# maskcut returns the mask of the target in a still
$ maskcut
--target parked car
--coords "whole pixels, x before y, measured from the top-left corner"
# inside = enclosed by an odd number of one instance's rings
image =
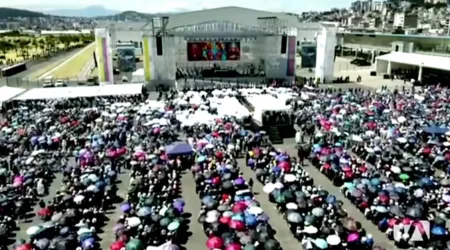
[[[56,87],[65,87],[68,85],[62,80],[57,80],[54,85]]]
[[[371,62],[368,61],[364,59],[358,58],[354,59],[350,62],[350,63],[360,67],[363,66],[371,66]]]

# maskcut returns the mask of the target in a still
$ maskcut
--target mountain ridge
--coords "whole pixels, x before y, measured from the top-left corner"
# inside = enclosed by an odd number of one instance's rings
[[[46,10],[42,11],[43,13],[51,15],[69,17],[82,17],[91,18],[109,16],[110,16],[122,13],[120,11],[108,9],[102,6],[98,5],[91,5],[93,6],[88,6],[84,8],[76,9],[62,9]]]

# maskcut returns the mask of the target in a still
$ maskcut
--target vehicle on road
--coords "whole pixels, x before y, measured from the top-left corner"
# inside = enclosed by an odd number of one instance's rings
[[[55,87],[66,87],[67,85],[63,80],[59,79],[60,80],[56,80],[55,85]]]
[[[44,83],[43,81],[43,86],[44,88],[49,87],[54,87],[54,82],[55,78],[52,76],[48,76],[43,79]]]
[[[368,61],[364,59],[358,58],[354,59],[350,62],[350,63],[360,67],[363,66],[371,66],[371,63]]]

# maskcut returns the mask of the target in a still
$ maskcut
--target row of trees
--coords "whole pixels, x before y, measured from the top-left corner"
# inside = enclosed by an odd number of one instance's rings
[[[83,46],[88,43],[94,41],[94,36],[74,35],[67,35],[55,36],[49,35],[51,36],[39,37],[4,37],[2,40],[0,37],[0,53],[5,60],[5,54],[11,51],[15,51],[19,57],[20,55],[25,59],[29,59],[33,54],[33,57],[48,57],[56,53],[66,50],[70,50],[74,48]],[[60,45],[64,45],[61,49]],[[37,53],[39,49],[39,53]]]

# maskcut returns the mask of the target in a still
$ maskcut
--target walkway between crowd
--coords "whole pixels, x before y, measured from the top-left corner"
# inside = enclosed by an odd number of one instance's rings
[[[263,192],[263,186],[260,182],[256,180],[254,173],[250,168],[246,166],[245,158],[241,158],[237,160],[241,170],[244,176],[247,181],[251,178],[254,180],[253,189],[254,194],[261,207],[270,219],[269,222],[270,226],[276,231],[275,237],[279,242],[283,250],[298,249],[302,249],[300,242],[294,237],[289,228],[288,224],[285,219],[282,218],[282,214],[279,213],[275,207],[269,200],[269,196]]]
[[[339,188],[333,185],[331,181],[317,169],[311,165],[304,167],[304,168],[309,175],[313,178],[316,185],[320,185],[331,194],[336,196],[337,199],[343,201],[343,206],[342,206],[351,217],[360,222],[362,226],[366,231],[372,235],[376,245],[380,246],[387,249],[392,250],[397,249],[394,243],[387,238],[385,234],[380,231],[379,230],[376,225],[366,219],[366,218],[345,196],[341,193]],[[294,139],[285,139],[283,145],[275,145],[275,147],[280,149],[286,152],[292,156],[297,156],[297,151],[295,148],[295,144]]]
[[[195,186],[196,187],[195,181],[190,172],[191,171],[187,171],[181,175],[181,187],[182,197],[186,202],[184,209],[185,213],[191,214],[190,218],[189,228],[190,235],[186,235],[189,239],[185,246],[187,250],[194,249],[204,249],[206,248],[205,244],[207,240],[207,238],[204,232],[201,224],[197,222],[198,214],[201,209],[201,205],[200,200],[196,194]]]
[[[39,201],[38,201],[31,212],[33,216],[32,218],[27,218],[25,222],[22,218],[19,223],[16,225],[21,229],[17,232],[16,239],[16,240],[29,238],[29,237],[26,233],[27,229],[32,226],[41,224],[41,217],[40,217],[36,215],[37,213],[40,209],[39,205]],[[60,173],[55,173],[55,177],[52,182],[50,186],[49,188],[48,186],[48,193],[42,200],[47,204],[56,196],[57,192],[61,186],[62,181],[64,176]],[[75,164],[75,162],[72,163]],[[69,163],[70,165],[70,160]]]
[[[109,249],[110,245],[116,241],[115,236],[114,227],[116,224],[116,222],[123,213],[120,208],[121,202],[126,199],[127,195],[127,191],[130,183],[129,182],[130,178],[128,170],[122,168],[122,172],[118,174],[117,183],[117,196],[119,197],[119,201],[115,201],[113,210],[106,211],[106,215],[108,219],[105,226],[102,228],[103,232],[99,234],[101,241],[100,243],[101,249]]]

